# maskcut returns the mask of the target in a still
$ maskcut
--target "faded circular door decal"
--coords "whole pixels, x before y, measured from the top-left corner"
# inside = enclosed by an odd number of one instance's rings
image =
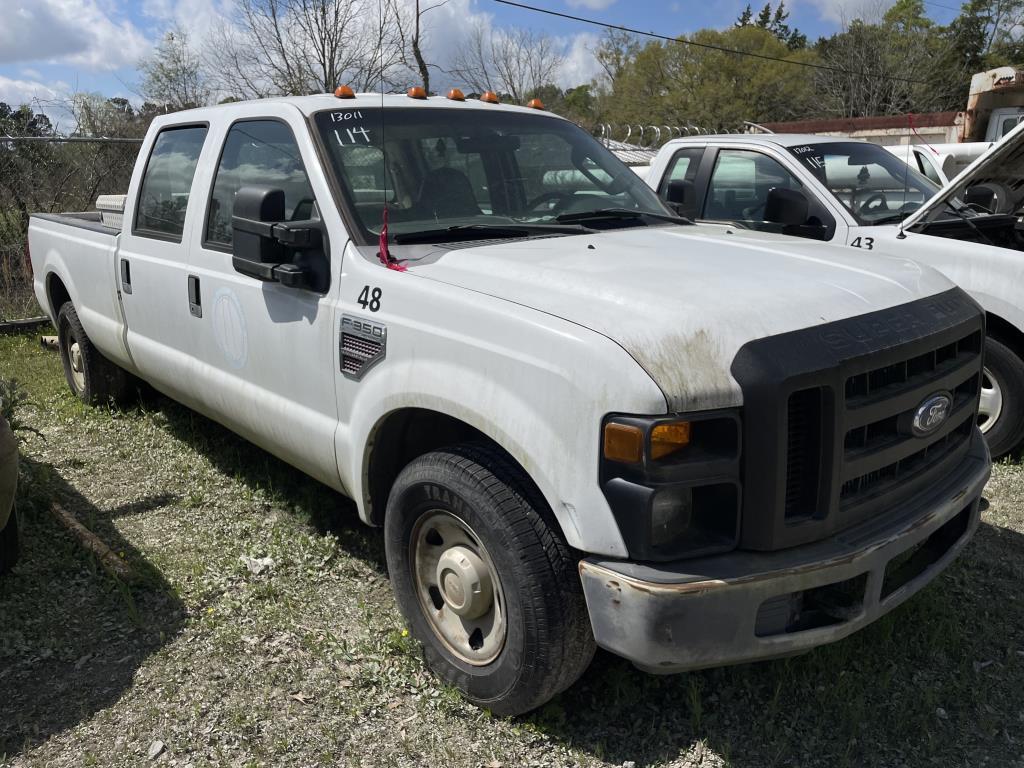
[[[220,288],[215,294],[213,310],[213,329],[216,342],[229,365],[234,368],[243,368],[247,361],[247,334],[244,316],[240,303],[234,292],[226,288]]]

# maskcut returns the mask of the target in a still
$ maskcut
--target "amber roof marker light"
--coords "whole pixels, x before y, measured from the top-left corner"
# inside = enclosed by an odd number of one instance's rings
[[[334,94],[338,99],[350,99],[355,98],[355,94],[352,88],[346,85],[340,85],[335,89]]]
[[[409,88],[407,94],[409,98],[423,100],[427,98],[426,92],[423,87],[417,86]]]
[[[525,105],[529,108],[541,110],[545,110],[543,102],[538,98],[533,98]]]
[[[499,96],[493,91],[486,91],[479,97],[481,101],[488,103],[495,104],[499,104],[500,100]]]
[[[465,101],[465,97],[463,93],[459,88],[453,88],[448,91],[447,97],[449,100],[458,101]]]

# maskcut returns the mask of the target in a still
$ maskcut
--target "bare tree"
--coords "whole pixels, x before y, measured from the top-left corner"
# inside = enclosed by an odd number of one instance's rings
[[[508,94],[514,101],[521,102],[531,93],[553,81],[564,60],[553,39],[546,35],[521,28],[506,30],[495,29],[478,20],[471,28],[463,48],[455,58],[451,73],[463,79],[476,91],[494,90]]]
[[[175,110],[204,106],[209,102],[212,92],[204,73],[200,57],[190,46],[188,33],[178,25],[167,32],[152,54],[140,61],[139,70],[143,77],[140,89],[143,96],[156,103]]]
[[[377,86],[400,61],[396,18],[384,12],[380,3],[366,0],[236,0],[235,15],[215,29],[205,54],[210,69],[218,73],[220,89],[233,95],[245,97],[261,97],[284,94],[293,95],[331,91],[343,82],[362,92]]]
[[[400,58],[403,66],[416,74],[425,91],[430,93],[430,69],[433,65],[427,62],[423,52],[425,31],[423,21],[428,13],[447,4],[448,0],[441,0],[421,5],[421,0],[415,0],[414,6],[410,9],[408,0],[387,0],[387,11],[389,16],[394,19]]]

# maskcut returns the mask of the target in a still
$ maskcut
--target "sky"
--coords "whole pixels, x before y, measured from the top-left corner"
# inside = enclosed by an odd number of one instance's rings
[[[96,92],[140,102],[136,63],[147,55],[171,24],[181,24],[194,40],[201,40],[218,19],[229,15],[234,0],[0,0],[0,100],[11,104],[56,102],[73,92]],[[558,76],[560,86],[569,87],[588,82],[599,72],[593,52],[603,30],[598,27],[518,9],[489,0],[448,0],[446,4],[426,16],[427,60],[443,63],[446,56],[459,47],[460,37],[475,19],[496,27],[527,27],[556,37],[565,58]],[[610,23],[675,35],[707,27],[723,28],[731,24],[747,4],[745,0],[525,0],[529,4]],[[790,23],[813,39],[842,29],[843,20],[862,14],[876,15],[895,0],[789,0]],[[941,23],[949,23],[960,0],[925,0],[929,15]]]

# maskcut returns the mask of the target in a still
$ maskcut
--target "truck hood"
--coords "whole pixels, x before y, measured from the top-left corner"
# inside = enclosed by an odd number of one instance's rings
[[[752,340],[888,308],[949,289],[953,285],[938,272],[903,258],[880,256],[801,239],[767,235],[724,226],[696,225],[635,228],[597,234],[430,248],[409,260],[411,274],[466,288],[543,311],[601,333],[619,344],[641,365],[664,392],[670,411],[682,411],[734,406],[742,403],[740,390],[729,370],[739,347]]]
[[[950,181],[936,194],[904,221],[904,228],[909,229],[929,216],[931,212],[944,206],[946,202],[969,187],[982,182],[988,177],[994,176],[993,170],[1005,164],[1010,157],[1019,154],[1024,143],[1024,123],[1021,123],[997,143],[993,145]]]

